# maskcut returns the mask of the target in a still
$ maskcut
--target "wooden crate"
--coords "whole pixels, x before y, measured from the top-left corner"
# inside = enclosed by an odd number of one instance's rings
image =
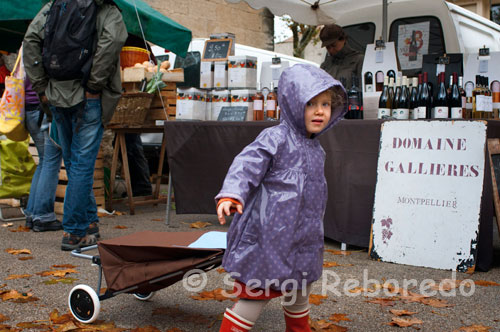
[[[149,111],[146,117],[146,124],[153,124],[157,120],[166,120],[168,115],[168,120],[175,120],[176,112],[176,105],[177,91],[175,82],[166,82],[167,86],[161,90],[161,97],[163,100],[163,104],[159,94],[154,97]]]
[[[98,208],[100,207],[104,208],[105,204],[105,196],[104,192],[105,190],[104,179],[103,156],[102,150],[100,149],[96,160],[94,174],[94,181],[93,188],[97,206]],[[58,185],[56,191],[56,199],[54,209],[55,213],[59,214],[63,214],[64,197],[67,188],[68,180],[67,174],[63,161],[61,169],[59,173],[59,180]],[[38,153],[34,144],[30,138],[29,150],[32,155],[35,162],[38,165],[39,160]]]

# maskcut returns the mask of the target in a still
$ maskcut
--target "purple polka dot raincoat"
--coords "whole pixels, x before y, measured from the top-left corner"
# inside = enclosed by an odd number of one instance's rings
[[[221,190],[215,199],[227,197],[241,201],[244,213],[235,215],[228,231],[227,246],[223,261],[223,267],[234,278],[250,286],[280,290],[299,288],[320,278],[322,272],[324,239],[323,220],[327,198],[327,188],[324,173],[325,153],[317,138],[341,119],[346,111],[346,104],[332,110],[331,119],[327,127],[313,138],[307,138],[304,115],[306,102],[322,92],[340,83],[323,70],[309,65],[296,65],[285,70],[281,76],[279,83],[278,100],[281,111],[281,121],[279,125],[266,129],[235,158],[228,171]]]

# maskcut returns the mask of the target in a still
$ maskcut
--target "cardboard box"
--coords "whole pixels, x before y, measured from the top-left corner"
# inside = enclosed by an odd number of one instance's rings
[[[257,79],[257,57],[249,56],[228,56],[228,88],[233,89],[237,88],[240,89],[256,89]]]
[[[250,89],[234,89],[236,90],[231,90],[231,105],[229,106],[247,106],[248,108],[247,116],[246,120],[248,121],[252,121],[253,119],[253,99],[256,93],[256,90]]]
[[[187,89],[178,88],[177,91],[176,120],[206,120],[206,92],[202,90],[194,88],[185,88]]]
[[[228,62],[226,61],[216,61],[214,65],[214,88],[222,89],[226,89],[228,86]]]
[[[212,94],[211,101],[211,103],[210,120],[215,121],[217,120],[222,107],[227,106],[231,106],[231,98],[230,91],[228,90],[214,90],[210,93]]]
[[[214,87],[214,62],[210,61],[201,61],[200,66],[200,88],[206,89],[210,89]]]

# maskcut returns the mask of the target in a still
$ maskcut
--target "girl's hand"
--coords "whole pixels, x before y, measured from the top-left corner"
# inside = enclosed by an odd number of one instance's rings
[[[221,225],[224,225],[226,221],[225,220],[224,213],[227,217],[228,216],[233,212],[237,212],[241,214],[243,213],[243,206],[240,204],[236,204],[230,201],[225,201],[221,203],[220,203],[217,208],[217,213],[218,219]]]

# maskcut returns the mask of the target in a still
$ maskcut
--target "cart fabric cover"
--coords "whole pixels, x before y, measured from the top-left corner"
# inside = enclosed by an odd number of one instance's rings
[[[165,16],[151,7],[142,0],[113,0],[120,9],[128,32],[137,36],[142,36],[141,29],[137,17],[139,15],[146,40],[171,51],[185,58],[192,35],[190,30]],[[48,0],[0,0],[0,36],[3,43],[1,49],[11,52],[17,52],[21,44],[24,35],[30,22]],[[138,7],[136,12],[134,4]]]
[[[179,232],[159,232],[145,231],[98,242],[98,248],[108,291],[119,291],[134,286],[138,286],[138,288],[131,290],[130,293],[147,293],[166,287],[182,279],[183,274],[204,261],[208,261],[224,253],[224,249],[206,249],[192,248],[186,247],[198,239],[207,231]],[[179,273],[162,280],[154,280],[175,272]]]

